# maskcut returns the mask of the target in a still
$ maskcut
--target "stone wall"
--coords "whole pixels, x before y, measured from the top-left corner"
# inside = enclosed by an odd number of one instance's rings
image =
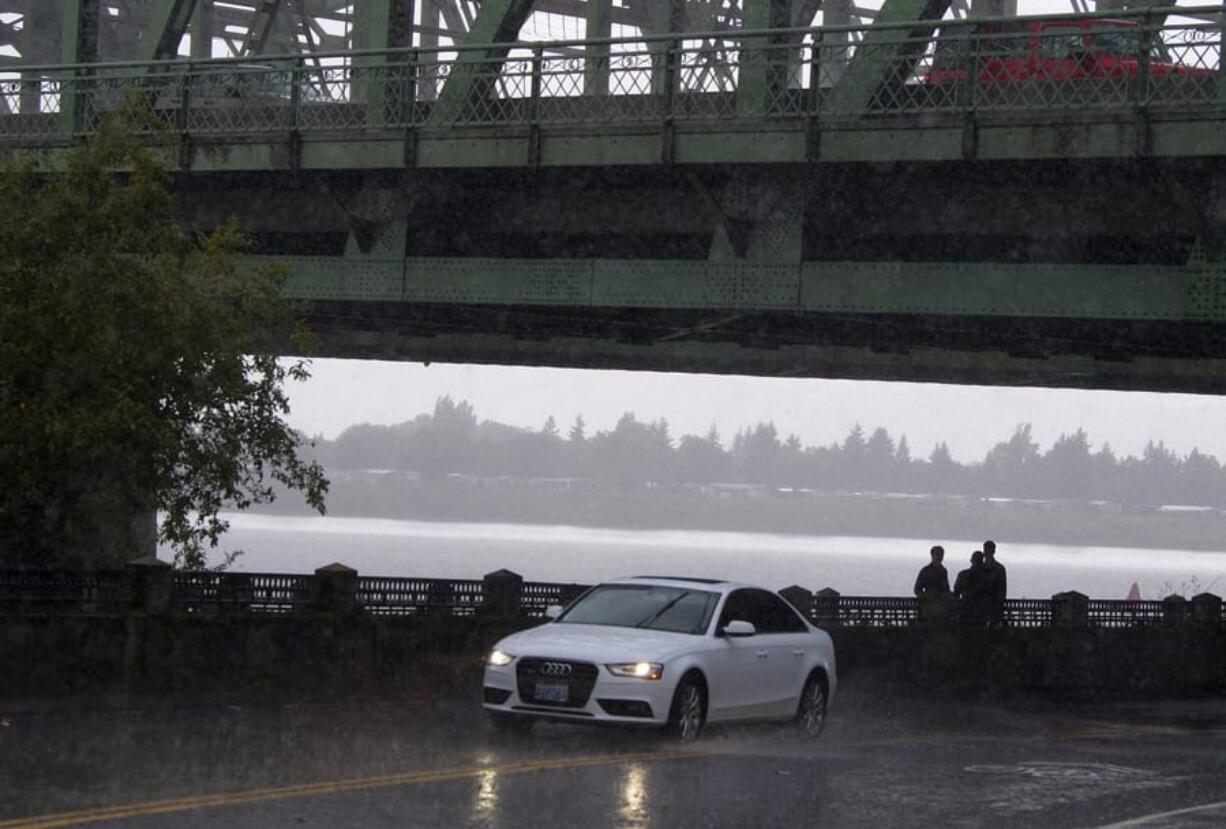
[[[319,569],[298,603],[284,604],[279,612],[257,611],[246,586],[239,602],[218,593],[210,603],[177,599],[171,571],[163,566],[137,566],[124,579],[74,579],[90,601],[66,601],[62,590],[44,579],[23,582],[39,589],[0,604],[0,699],[106,693],[174,695],[219,694],[319,697],[352,694],[477,694],[482,656],[502,635],[543,622],[543,603],[574,595],[581,586],[526,584],[519,575],[503,570],[485,576],[477,603],[463,601],[443,582],[429,584],[400,604],[384,604],[382,616],[358,602],[358,574],[338,564]],[[1220,598],[1203,594],[1188,602],[1175,596],[1160,603],[1121,603],[1121,608],[1102,610],[1080,593],[1059,594],[1049,603],[1020,602],[1012,627],[958,627],[956,614],[918,612],[912,599],[847,599],[828,589],[815,595],[793,586],[780,592],[829,631],[835,641],[841,683],[865,692],[952,694],[969,698],[1021,694],[1097,697],[1183,696],[1226,693],[1226,634]],[[1115,627],[1106,623],[1122,612],[1145,613]],[[21,599],[41,591],[42,603]]]
[[[841,679],[867,691],[937,693],[973,698],[1034,694],[1080,698],[1226,695],[1226,634],[1221,629],[1203,630],[1187,627],[1140,627],[1088,630],[1050,628],[1006,629],[845,628],[832,630]]]

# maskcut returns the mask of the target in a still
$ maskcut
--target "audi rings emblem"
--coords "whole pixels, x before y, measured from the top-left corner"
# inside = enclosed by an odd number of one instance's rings
[[[564,662],[544,662],[540,665],[539,672],[541,675],[553,677],[568,677],[572,672],[573,666]]]

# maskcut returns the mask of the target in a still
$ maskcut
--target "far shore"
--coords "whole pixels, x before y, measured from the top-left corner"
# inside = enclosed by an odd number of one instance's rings
[[[993,535],[1017,543],[1171,549],[1212,552],[1226,552],[1226,516],[1214,511],[1127,510],[1111,505],[836,494],[715,496],[690,492],[543,491],[525,485],[480,489],[445,484],[428,486],[400,481],[334,483],[327,502],[329,516],[446,522],[558,525],[616,529],[726,531],[797,535],[939,539],[974,543]],[[260,508],[259,512],[288,515],[314,515],[292,495]]]

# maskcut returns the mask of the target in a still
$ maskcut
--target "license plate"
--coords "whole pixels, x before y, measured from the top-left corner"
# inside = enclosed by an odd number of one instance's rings
[[[535,689],[535,700],[544,702],[565,703],[569,700],[569,687],[567,683],[545,682],[537,682]]]

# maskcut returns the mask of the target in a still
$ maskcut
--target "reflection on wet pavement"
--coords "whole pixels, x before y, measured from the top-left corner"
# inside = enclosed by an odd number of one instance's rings
[[[621,802],[619,812],[621,820],[620,825],[629,829],[645,829],[650,826],[650,812],[648,803],[647,768],[642,762],[634,762],[625,765],[622,770],[620,793]]]

